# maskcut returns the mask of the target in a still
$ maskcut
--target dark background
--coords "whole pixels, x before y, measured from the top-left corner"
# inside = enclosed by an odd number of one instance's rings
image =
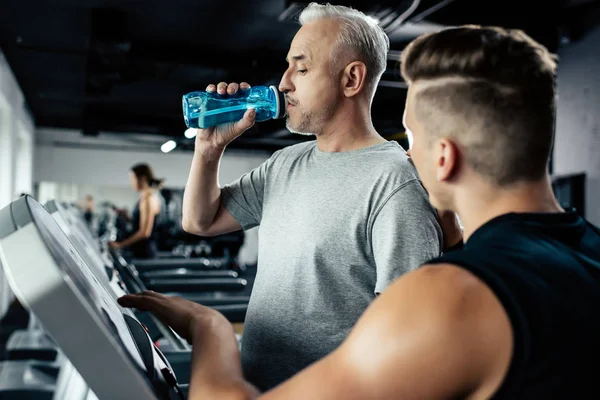
[[[285,58],[290,43],[298,27],[297,16],[306,3],[277,0],[242,1],[173,0],[165,1],[152,0],[90,1],[79,0],[33,1],[1,0],[0,5],[0,45],[25,94],[27,104],[38,128],[50,127],[80,129],[84,135],[96,135],[100,132],[130,132],[173,136],[179,143],[179,149],[191,148],[193,141],[183,139],[184,125],[181,109],[181,96],[188,92],[204,88],[210,83],[247,81],[253,85],[277,84],[286,67]],[[577,40],[598,18],[598,2],[589,0],[484,0],[441,0],[403,1],[372,0],[331,2],[355,7],[379,19],[391,38],[391,50],[387,70],[375,97],[373,117],[376,128],[389,139],[403,140],[401,119],[406,90],[398,71],[398,55],[408,42],[420,34],[444,27],[469,23],[486,24],[522,29],[553,51],[564,41]],[[230,147],[271,151],[308,139],[286,132],[283,120],[260,123],[242,137],[232,143]]]

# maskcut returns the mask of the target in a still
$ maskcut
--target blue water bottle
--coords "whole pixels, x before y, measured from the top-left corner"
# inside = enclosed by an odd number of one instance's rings
[[[259,122],[271,119],[283,118],[286,114],[286,107],[285,96],[274,86],[257,86],[247,89],[241,89],[233,95],[226,94],[222,95],[216,92],[196,91],[184,95],[182,101],[184,118],[187,128],[206,128],[240,120],[247,109],[253,108],[257,111],[255,121]]]

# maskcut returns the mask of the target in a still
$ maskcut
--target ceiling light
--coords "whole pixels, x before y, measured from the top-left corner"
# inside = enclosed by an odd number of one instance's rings
[[[161,151],[164,153],[168,153],[177,147],[177,143],[173,140],[170,140],[166,142],[161,146]]]
[[[195,137],[197,133],[197,130],[192,128],[188,128],[184,133],[184,136],[189,139],[191,139]]]

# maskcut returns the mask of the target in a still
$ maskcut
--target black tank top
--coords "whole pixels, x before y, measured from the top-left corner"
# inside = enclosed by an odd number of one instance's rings
[[[157,225],[156,216],[154,216],[152,231],[150,237],[141,240],[133,244],[130,249],[134,258],[152,258],[156,257],[157,250]],[[132,212],[132,233],[137,232],[140,228],[140,208],[139,210],[140,201],[138,201],[135,206]]]
[[[514,336],[514,350],[509,372],[493,399],[600,399],[600,231],[573,212],[550,214],[508,214],[495,218],[477,230],[469,239],[462,250],[445,254],[431,263],[449,263],[462,267],[478,277],[490,287],[501,302],[510,319]]]

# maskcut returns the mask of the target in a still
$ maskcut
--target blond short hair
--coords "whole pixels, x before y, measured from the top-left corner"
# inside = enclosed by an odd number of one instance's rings
[[[457,141],[465,153],[466,162],[476,171],[501,186],[521,181],[533,181],[541,179],[546,173],[554,135],[556,102],[555,94],[556,56],[520,30],[510,30],[497,27],[483,27],[470,25],[445,30],[419,37],[409,44],[401,56],[401,73],[409,84],[419,82],[419,87],[414,96],[414,107],[416,118],[423,127],[428,137],[450,137]]]

